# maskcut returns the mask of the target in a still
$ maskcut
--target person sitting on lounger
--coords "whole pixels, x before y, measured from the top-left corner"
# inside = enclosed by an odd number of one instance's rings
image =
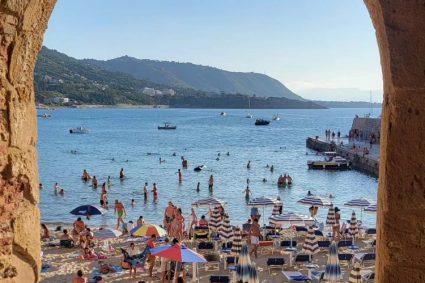
[[[201,219],[199,222],[199,227],[203,228],[207,228],[208,226],[208,222],[205,218],[205,215],[203,215],[202,214]]]

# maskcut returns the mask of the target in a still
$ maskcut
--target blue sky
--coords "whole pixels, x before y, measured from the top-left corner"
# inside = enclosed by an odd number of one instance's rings
[[[146,59],[168,60],[193,63],[212,66],[232,71],[255,72],[264,73],[279,80],[291,89],[307,98],[329,100],[369,100],[369,91],[373,89],[373,100],[382,101],[382,78],[377,45],[373,26],[363,1],[359,0],[218,0],[211,1],[199,0],[130,0],[122,1],[100,0],[58,0],[45,36],[44,45],[77,58],[109,59],[125,55]]]

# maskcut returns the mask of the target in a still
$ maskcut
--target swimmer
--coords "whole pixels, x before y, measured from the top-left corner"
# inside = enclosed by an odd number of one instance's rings
[[[220,156],[220,152],[219,151],[218,156]]]
[[[262,181],[263,183],[267,182],[267,179],[265,178],[264,177]]]
[[[56,196],[58,193],[61,189],[62,188],[58,185],[57,181],[54,186],[54,192]]]
[[[230,156],[230,153],[228,152],[225,154],[228,156]]]
[[[269,168],[270,167],[268,163],[266,166],[266,168]]]
[[[64,194],[64,189],[61,188],[59,192],[59,195],[63,196]]]
[[[172,156],[176,156],[176,152],[175,151],[172,155]]]
[[[115,160],[114,156],[111,160],[111,161],[115,161]]]
[[[121,180],[125,178],[124,171],[124,170],[122,167],[119,174],[119,177]]]
[[[42,183],[39,183],[39,190],[42,190],[43,188],[43,187]]]
[[[333,195],[331,194],[330,193],[329,198],[333,198]]]
[[[312,194],[310,190],[307,192],[307,196],[311,196]]]
[[[251,189],[250,191],[249,187],[248,185],[244,191],[246,200],[247,199],[249,199],[251,194]]]
[[[110,176],[108,176],[107,181],[107,185],[108,187],[112,186],[112,182],[111,181]]]
[[[135,204],[135,200],[133,198],[131,201],[131,206],[134,206]]]
[[[246,165],[247,169],[249,169],[251,168],[251,161],[248,161],[247,166]]]
[[[200,192],[200,182],[198,182],[197,185],[196,191],[199,192]]]
[[[219,161],[219,157],[218,158],[217,156],[216,161]]]
[[[273,174],[274,171],[274,167],[275,166],[271,165],[270,170]]]
[[[144,199],[147,200],[148,196],[148,184],[146,181],[143,189],[144,197]]]
[[[250,179],[248,177],[246,181],[247,185],[249,185],[250,181]]]

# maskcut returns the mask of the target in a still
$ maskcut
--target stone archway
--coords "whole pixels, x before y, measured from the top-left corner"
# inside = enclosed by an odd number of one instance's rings
[[[378,256],[376,266],[378,282],[425,282],[425,96],[425,0],[364,0],[369,10],[377,35],[384,81],[384,98],[381,139],[381,159],[378,204]],[[33,85],[33,71],[50,15],[57,0],[2,0],[0,4],[0,278],[6,282],[34,282],[38,280],[40,263],[39,218],[38,202],[39,198],[37,158],[35,146],[37,138],[35,100]]]

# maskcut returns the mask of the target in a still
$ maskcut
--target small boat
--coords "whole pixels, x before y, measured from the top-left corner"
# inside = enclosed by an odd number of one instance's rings
[[[262,126],[269,125],[270,123],[270,121],[268,120],[262,119],[258,119],[255,121],[255,125],[258,126]]]
[[[177,127],[174,125],[172,125],[168,123],[164,123],[164,126],[158,126],[158,130],[176,130]]]
[[[277,114],[273,116],[272,119],[272,120],[277,121],[281,120],[280,119],[279,114],[278,116]]]
[[[44,114],[36,115],[41,118],[47,119],[51,118],[51,115],[46,113],[42,113]]]
[[[324,160],[310,161],[307,162],[308,167],[309,169],[326,170],[345,170],[350,169],[351,163],[352,162],[350,162],[344,158],[339,156],[335,156]]]
[[[244,117],[249,118],[253,118],[253,115],[249,113]]]
[[[70,134],[86,134],[90,131],[88,130],[90,129],[84,128],[80,126],[81,127],[74,128],[69,130]]]
[[[195,172],[199,172],[206,168],[206,166],[202,165],[195,167],[194,170]]]
[[[222,116],[226,116],[228,114],[225,112],[221,112],[220,115]]]

